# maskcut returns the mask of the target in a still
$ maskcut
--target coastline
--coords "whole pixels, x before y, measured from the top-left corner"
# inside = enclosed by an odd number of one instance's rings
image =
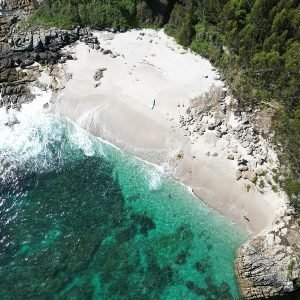
[[[271,228],[275,216],[279,209],[285,205],[283,197],[272,191],[261,194],[253,184],[247,192],[247,179],[237,181],[235,177],[236,162],[228,159],[226,149],[228,145],[223,138],[219,139],[210,131],[201,136],[194,135],[192,129],[182,126],[181,119],[188,117],[187,108],[192,104],[190,100],[209,92],[213,85],[225,91],[226,87],[217,72],[208,61],[184,49],[161,31],[147,30],[135,30],[122,34],[116,34],[101,32],[93,32],[100,42],[101,49],[91,49],[82,42],[65,49],[77,58],[65,63],[56,87],[59,92],[50,111],[66,116],[91,133],[115,145],[126,152],[163,168],[165,173],[173,177],[191,188],[196,196],[209,206],[250,232],[257,233],[264,229]],[[100,73],[100,80],[94,80],[98,69]]]
[[[16,10],[1,17],[2,25],[0,32],[1,60],[0,67],[2,75],[0,105],[3,109],[4,125],[14,130],[14,126],[23,120],[17,114],[30,102],[36,111],[36,101],[41,91],[51,95],[40,108],[46,112],[52,112],[66,117],[88,131],[131,155],[158,166],[166,175],[174,178],[198,196],[207,205],[252,234],[248,240],[237,249],[235,265],[236,276],[242,297],[246,299],[264,298],[285,295],[299,297],[300,277],[299,219],[280,186],[284,180],[282,164],[278,163],[275,146],[271,141],[274,134],[269,128],[274,109],[248,106],[243,108],[240,102],[234,99],[222,76],[208,63],[208,69],[204,59],[198,64],[200,57],[177,45],[174,41],[158,31],[144,30],[134,30],[121,36],[110,32],[91,32],[89,28],[77,28],[73,30],[65,30],[54,28],[29,32],[19,27],[20,21],[37,8],[30,0],[23,3],[15,0]],[[204,100],[207,107],[203,111],[200,102]],[[210,89],[213,81],[218,88]],[[158,57],[158,65],[153,61],[153,57]],[[152,52],[151,44],[155,48],[156,53]],[[174,99],[181,100],[174,105]],[[195,61],[189,60],[191,54]],[[144,56],[140,61],[139,53]],[[15,45],[12,41],[21,41]],[[159,91],[155,95],[150,91]]]

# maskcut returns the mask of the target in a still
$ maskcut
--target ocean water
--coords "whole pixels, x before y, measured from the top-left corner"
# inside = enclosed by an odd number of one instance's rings
[[[18,117],[21,123],[11,128],[4,126],[3,119],[7,117],[4,111],[0,112],[0,292],[0,299],[192,299],[239,299],[234,272],[235,250],[247,238],[247,234],[207,207],[184,186],[164,175],[160,169],[128,155],[112,146],[88,134],[64,118],[50,114],[36,113],[29,109]]]

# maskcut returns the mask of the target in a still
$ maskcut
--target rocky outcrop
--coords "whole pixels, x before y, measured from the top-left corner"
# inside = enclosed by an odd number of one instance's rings
[[[42,29],[35,31],[21,31],[18,26],[19,21],[23,19],[25,14],[35,8],[37,4],[35,1],[7,1],[3,2],[3,7],[10,10],[5,15],[0,17],[1,28],[0,33],[0,106],[4,106],[8,109],[12,107],[18,108],[22,103],[33,100],[28,84],[36,80],[38,76],[40,65],[52,65],[58,62],[62,63],[69,59],[73,59],[72,55],[61,51],[62,48],[79,40],[83,41],[92,48],[100,48],[98,40],[92,34],[88,29],[77,28],[67,31],[53,28],[48,30]]]
[[[242,296],[246,299],[267,299],[276,296],[296,293],[300,286],[300,233],[299,220],[297,220],[292,209],[289,209],[283,213],[285,214],[278,217],[275,221],[272,229],[249,239],[238,251],[238,257],[236,263],[236,270],[240,285]]]
[[[2,0],[2,4],[1,5],[2,9],[11,10],[19,10],[25,13],[29,13],[33,11],[38,7],[38,3],[42,1],[39,0]]]
[[[262,129],[255,125],[255,112],[249,112],[241,111],[233,98],[230,94],[230,91],[224,82],[223,87],[213,87],[208,93],[194,98],[186,111],[187,115],[179,117],[180,127],[186,130],[185,135],[190,137],[191,140],[197,140],[199,135],[211,141],[216,152],[232,162],[232,166],[236,168],[236,174],[235,178],[244,182],[247,190],[253,188],[262,193],[264,193],[281,188],[274,179],[274,170],[279,170],[279,162],[277,158],[271,142],[267,139],[263,137]],[[220,74],[216,77],[220,78]]]
[[[14,26],[18,21],[18,17],[14,15],[9,15],[11,16],[0,16],[0,43],[5,41],[5,38],[7,34],[11,31]],[[0,51],[3,52],[3,51],[0,47]]]

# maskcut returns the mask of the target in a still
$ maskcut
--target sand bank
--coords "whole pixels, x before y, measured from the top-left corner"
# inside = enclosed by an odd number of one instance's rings
[[[221,87],[223,83],[209,61],[184,49],[161,31],[147,30],[139,31],[135,30],[126,33],[116,34],[101,32],[94,33],[99,39],[102,50],[91,49],[83,43],[79,43],[68,50],[72,51],[77,60],[67,61],[63,68],[70,76],[53,107],[54,111],[68,117],[90,132],[107,140],[131,154],[163,167],[166,173],[175,177],[191,187],[196,195],[207,204],[236,223],[255,233],[270,225],[277,210],[284,205],[284,201],[278,194],[271,191],[261,194],[254,188],[246,189],[246,180],[235,180],[236,161],[228,160],[224,153],[227,144],[221,139],[217,141],[215,136],[208,134],[192,138],[180,124],[180,116],[186,116],[186,111],[191,99],[209,91],[213,85]],[[93,77],[97,69],[101,69],[101,79],[97,82]],[[207,155],[208,151],[219,156]]]

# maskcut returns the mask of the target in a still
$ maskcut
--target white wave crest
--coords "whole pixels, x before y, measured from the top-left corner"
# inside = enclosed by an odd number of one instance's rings
[[[0,108],[0,176],[3,180],[9,172],[17,168],[35,172],[50,171],[68,162],[75,152],[73,150],[82,150],[85,156],[94,156],[96,151],[100,155],[104,152],[99,143],[94,144],[94,139],[86,132],[78,126],[68,121],[62,117],[48,113],[43,109],[43,105],[50,101],[51,94],[46,93],[41,93],[32,103],[23,104],[21,111],[10,110],[8,111],[4,108]],[[7,126],[7,122],[14,119],[17,120],[17,124],[11,126]]]
[[[146,177],[149,183],[149,190],[158,190],[161,188],[162,184],[162,178],[163,174],[158,170],[156,168],[152,168],[146,172]]]

